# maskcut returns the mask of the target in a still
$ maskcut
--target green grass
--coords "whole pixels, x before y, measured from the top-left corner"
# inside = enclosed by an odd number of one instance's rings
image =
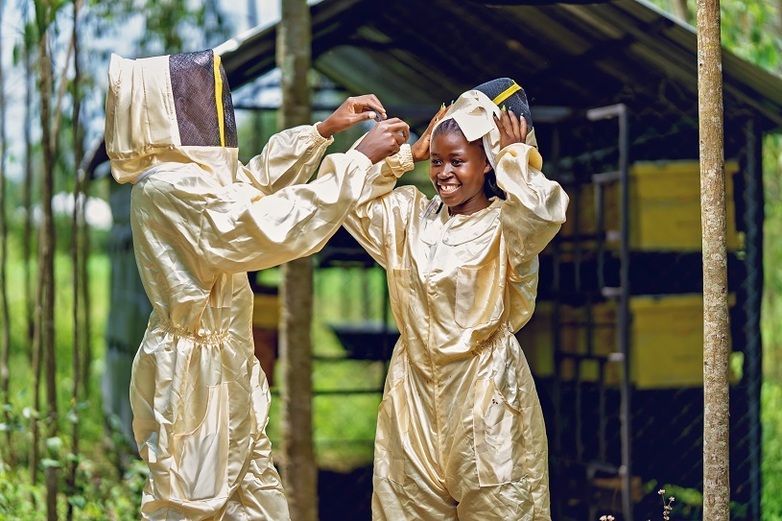
[[[69,498],[60,495],[58,508],[63,519],[69,501],[77,507],[75,520],[105,520],[136,519],[141,487],[144,482],[144,468],[131,459],[126,459],[127,465],[118,465],[120,455],[128,453],[124,441],[115,436],[107,436],[105,428],[106,419],[101,408],[100,382],[104,349],[103,335],[109,298],[109,264],[106,256],[93,256],[89,266],[93,310],[91,336],[94,360],[91,371],[89,395],[74,400],[72,389],[72,312],[71,263],[68,255],[58,254],[55,263],[57,285],[55,297],[55,345],[57,372],[57,395],[59,418],[57,435],[46,440],[41,454],[42,464],[61,468],[60,479],[64,479],[64,469],[72,460],[71,434],[73,422],[78,421],[80,438],[78,490]],[[4,460],[0,462],[0,519],[31,521],[46,519],[45,495],[41,473],[35,486],[30,482],[28,461],[31,439],[33,380],[31,361],[31,343],[27,337],[24,314],[25,305],[23,288],[24,270],[21,261],[11,262],[8,269],[11,337],[9,416],[11,421],[3,426],[11,431],[11,445],[3,451]],[[41,402],[45,404],[45,386],[41,387]],[[62,480],[60,490],[65,490]]]
[[[382,362],[340,360],[346,353],[329,327],[332,323],[382,319],[385,275],[380,268],[369,270],[319,270],[316,274],[315,314],[313,328],[313,346],[316,357],[313,374],[313,387],[326,393],[314,397],[315,448],[319,467],[343,471],[371,464],[377,406],[381,399],[385,367]],[[46,457],[60,464],[69,462],[70,444],[69,410],[77,413],[82,438],[79,489],[71,501],[78,506],[76,520],[135,520],[145,474],[145,466],[129,455],[119,436],[107,436],[100,394],[105,324],[109,301],[110,266],[105,256],[93,256],[90,267],[93,305],[93,340],[95,359],[91,376],[91,393],[73,404],[71,388],[71,321],[70,260],[61,254],[57,259],[58,287],[56,313],[58,383],[58,401],[60,409],[60,437],[50,442]],[[30,345],[23,330],[22,263],[16,262],[10,266],[9,273],[12,318],[11,401],[14,465],[7,461],[0,463],[0,519],[35,521],[45,518],[43,485],[31,486],[26,462],[30,440],[30,412],[31,396]],[[762,392],[763,450],[763,521],[782,521],[782,384],[767,372]],[[275,394],[268,433],[279,450],[280,399]],[[782,323],[782,311],[768,306],[764,309],[764,325]],[[778,336],[764,329],[764,345],[776,353]],[[262,276],[274,283],[280,274],[273,270]],[[673,519],[686,502],[674,503]],[[60,508],[63,512],[67,506],[65,495],[61,495]],[[336,394],[346,390],[359,390],[357,394]]]

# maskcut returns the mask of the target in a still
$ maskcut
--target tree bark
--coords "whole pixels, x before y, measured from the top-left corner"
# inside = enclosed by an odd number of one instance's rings
[[[673,5],[673,9],[675,16],[681,20],[686,23],[690,23],[690,14],[687,3],[687,0],[672,0]]]
[[[10,423],[10,414],[8,408],[10,379],[9,368],[10,346],[10,325],[7,294],[7,236],[6,203],[7,199],[6,190],[6,173],[5,169],[7,154],[5,83],[4,68],[0,62],[0,322],[2,322],[2,335],[0,339],[0,393],[4,410],[4,421],[8,427]],[[5,428],[5,448],[2,455],[5,460],[10,462],[12,458],[11,441],[11,428]],[[3,16],[5,9],[5,1],[0,0],[0,27],[3,27]],[[3,56],[2,38],[0,40],[0,56]]]
[[[84,170],[80,168],[82,159],[84,154],[80,118],[80,93],[79,32],[80,0],[73,0],[73,18],[72,38],[74,53],[74,77],[72,86],[73,113],[72,118],[73,140],[73,156],[75,176],[74,203],[71,227],[71,242],[73,290],[73,321],[72,388],[73,398],[71,408],[71,434],[72,438],[71,451],[74,456],[71,462],[67,482],[67,494],[72,497],[78,494],[76,485],[79,459],[80,441],[78,408],[81,384],[81,355],[83,339],[82,333],[89,337],[89,331],[84,329],[84,304],[81,300],[82,271],[81,266],[85,261],[82,255],[81,244],[81,236],[83,232],[83,210],[86,203],[86,194],[83,189]],[[66,516],[67,521],[72,521],[74,511],[72,502],[68,502]]]
[[[45,369],[47,412],[46,422],[47,430],[47,437],[51,438],[57,435],[58,427],[58,414],[56,380],[56,360],[54,336],[54,255],[55,242],[52,207],[53,187],[54,182],[53,175],[56,138],[52,131],[51,102],[53,80],[49,50],[49,29],[51,8],[45,6],[35,12],[44,18],[37,20],[38,26],[41,31],[39,45],[39,67],[40,113],[42,130],[43,176],[41,187],[41,197],[42,215],[39,248],[39,284],[41,285],[39,311],[40,337]],[[45,472],[47,496],[47,517],[49,521],[55,521],[57,517],[57,468],[48,465]]]
[[[33,99],[35,71],[33,65],[33,43],[25,33],[23,46],[25,77],[24,158],[24,172],[23,205],[25,210],[24,231],[24,237],[32,239],[23,241],[24,275],[25,317],[27,335],[31,345],[36,346],[34,331],[35,327],[34,313],[36,298],[32,275],[32,252],[34,247],[32,224],[32,191],[33,179],[32,156],[33,152],[32,137]],[[25,27],[29,22],[29,6],[23,6],[23,18]],[[35,355],[31,351],[31,362]]]
[[[317,467],[314,454],[312,416],[312,362],[311,329],[313,298],[313,268],[311,258],[303,258],[282,266],[280,345],[283,372],[282,393],[282,410],[283,458],[282,475],[293,521],[317,521]],[[309,8],[305,0],[281,0],[281,20],[277,37],[277,61],[282,73],[282,104],[280,118],[280,128],[310,123],[311,102],[308,78],[311,62],[311,32]]]
[[[722,51],[720,29],[720,0],[697,0],[698,84],[700,144],[701,212],[702,231],[704,328],[704,435],[703,459],[704,505],[703,518],[712,521],[728,521],[730,517],[729,446],[729,386],[728,377],[729,347],[727,273],[723,109]]]

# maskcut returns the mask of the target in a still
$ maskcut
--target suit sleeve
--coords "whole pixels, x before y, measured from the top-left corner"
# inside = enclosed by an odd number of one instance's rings
[[[386,269],[400,256],[404,241],[408,218],[420,194],[414,187],[402,187],[395,189],[398,178],[404,173],[414,167],[409,145],[405,144],[397,154],[372,166],[370,179],[365,185],[360,195],[355,209],[348,214],[344,224],[347,230],[377,263]]]
[[[503,234],[508,244],[509,260],[514,268],[519,269],[540,253],[558,232],[564,222],[569,199],[563,188],[556,182],[547,178],[541,171],[542,159],[536,148],[523,144],[515,144],[504,148],[497,157],[497,166],[495,170],[498,186],[506,192],[507,198],[503,206],[501,215]]]
[[[353,210],[362,192],[371,163],[362,153],[351,151],[344,154],[330,154],[322,163],[318,179],[310,183],[282,188],[269,196],[256,187],[241,182],[224,187],[210,197],[201,215],[200,236],[198,241],[203,261],[209,265],[224,271],[235,272],[262,270],[318,252],[342,224],[349,212]]]
[[[315,125],[304,125],[285,130],[273,135],[260,154],[252,158],[245,167],[240,164],[237,181],[249,184],[261,192],[268,195],[276,192],[284,187],[307,182],[315,172],[327,148],[333,141],[333,137],[325,138],[320,135]]]

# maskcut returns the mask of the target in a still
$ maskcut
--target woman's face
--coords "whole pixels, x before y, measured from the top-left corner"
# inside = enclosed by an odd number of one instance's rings
[[[430,178],[438,194],[442,200],[449,208],[451,214],[460,214],[469,215],[487,207],[490,203],[483,190],[485,174],[492,170],[487,160],[480,141],[469,143],[460,131],[447,131],[434,134],[430,146],[431,159],[430,164]]]

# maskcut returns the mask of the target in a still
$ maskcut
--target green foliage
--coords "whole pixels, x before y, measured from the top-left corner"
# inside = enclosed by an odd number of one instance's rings
[[[376,411],[381,399],[386,367],[382,361],[345,360],[346,351],[330,328],[330,324],[368,320],[382,320],[383,302],[385,295],[385,271],[378,267],[369,269],[344,267],[345,268],[316,270],[314,285],[313,349],[316,357],[312,376],[314,391],[326,391],[314,398],[314,410],[315,448],[319,466],[339,471],[348,471],[358,466],[371,464],[376,423]],[[275,399],[272,404],[268,433],[275,446],[279,446],[281,413],[279,409],[281,400]],[[269,270],[258,278],[266,283],[278,280],[278,270]],[[351,390],[359,390],[357,394],[340,394]],[[279,371],[276,376],[277,382],[281,376]]]
[[[722,0],[720,4],[722,37],[723,45],[733,53],[767,70],[779,72],[782,64],[782,39],[779,26],[782,22],[778,5],[770,0]],[[649,0],[652,4],[669,13],[674,13],[673,3],[677,0]],[[697,23],[696,16],[697,11],[696,0],[686,0],[691,19],[685,21],[694,27]]]
[[[385,276],[383,270],[356,271],[323,270],[316,272],[315,319],[313,337],[317,359],[313,375],[314,389],[334,392],[317,396],[314,402],[317,456],[320,466],[342,470],[371,463],[376,411],[381,398],[384,363],[325,359],[344,356],[344,350],[328,326],[334,322],[381,318]],[[106,426],[114,420],[103,415],[99,384],[92,385],[92,393],[74,404],[70,371],[72,358],[71,266],[66,254],[70,231],[69,219],[58,220],[57,294],[56,311],[58,394],[61,412],[59,437],[46,440],[41,466],[66,468],[78,461],[77,489],[72,495],[58,497],[63,514],[69,502],[75,509],[77,520],[138,520],[138,507],[147,467],[133,456],[127,441]],[[776,268],[782,252],[782,145],[780,136],[769,136],[764,143],[764,177],[766,196],[765,292],[763,306],[764,369],[766,378],[762,392],[763,452],[763,521],[782,521],[782,271]],[[31,408],[30,342],[24,324],[23,261],[17,258],[9,267],[12,353],[10,402],[0,423],[0,445],[9,431],[13,442],[0,452],[14,456],[0,462],[0,519],[32,521],[45,519],[45,489],[41,481],[31,485],[27,463],[31,423],[42,413]],[[111,34],[141,16],[144,28],[134,46],[138,55],[204,48],[213,33],[228,36],[221,14],[184,0],[147,1],[141,10],[133,0],[107,2],[88,0],[83,27],[96,36]],[[778,5],[768,0],[721,0],[723,44],[734,53],[770,71],[780,71],[782,57]],[[90,268],[93,314],[92,338],[97,362],[91,376],[96,383],[102,374],[103,334],[110,295],[108,259],[102,255],[92,258]],[[45,27],[57,28],[58,16],[64,20],[66,0],[33,3],[37,14],[22,28],[23,39],[37,53],[35,45]],[[276,113],[263,113],[259,126],[239,133],[244,161],[259,151],[270,134],[277,130]],[[697,516],[702,500],[698,491],[665,485],[667,492],[676,497],[673,519]],[[66,156],[58,158],[58,182],[64,190],[72,189],[72,166]],[[280,399],[274,399],[269,434],[279,448]],[[11,219],[11,251],[19,253],[22,239],[20,221]],[[69,432],[74,421],[78,422],[82,438],[79,455],[74,454]],[[106,51],[90,54],[91,66],[105,75]],[[63,119],[63,154],[69,154],[70,125]],[[333,149],[344,150],[356,136],[345,134]],[[21,198],[19,185],[10,185],[9,201],[18,202]],[[22,63],[22,43],[14,47],[14,65]],[[673,0],[651,0],[661,8],[670,11]],[[279,279],[273,269],[261,276],[273,284]],[[96,251],[103,251],[100,236],[92,241]],[[350,395],[335,393],[347,389],[367,391]],[[689,0],[690,13],[696,13],[695,0]]]
[[[765,268],[762,319],[762,331],[764,347],[764,377],[778,384],[782,383],[782,271],[778,267],[779,259],[782,259],[782,243],[778,239],[782,233],[782,136],[766,136],[764,143],[764,185],[765,195],[764,264]],[[779,492],[782,498],[782,488]]]
[[[767,381],[763,384],[761,397],[762,403],[761,410],[763,430],[763,450],[762,473],[764,489],[761,502],[762,521],[782,521],[782,386],[780,382]]]
[[[90,395],[74,403],[70,371],[72,360],[72,298],[69,281],[71,272],[70,259],[61,253],[56,259],[56,273],[57,285],[55,318],[58,396],[60,405],[59,436],[45,439],[39,471],[49,467],[61,468],[59,490],[67,491],[64,480],[72,462],[78,462],[77,491],[69,497],[60,493],[58,508],[63,519],[69,501],[76,508],[74,520],[134,520],[138,518],[138,507],[147,469],[133,458],[126,440],[106,429],[106,419],[101,406],[100,385],[94,384]],[[16,255],[12,255],[13,262],[9,265],[9,292],[11,319],[10,404],[3,410],[8,414],[0,426],[0,437],[11,432],[11,447],[5,447],[0,465],[0,519],[34,521],[46,519],[45,489],[42,478],[34,486],[30,481],[27,459],[31,440],[31,425],[34,420],[46,412],[32,410],[31,403],[30,343],[21,327],[24,308],[22,284],[23,265]],[[103,255],[90,260],[91,297],[94,303],[92,340],[97,358],[103,359],[103,334],[109,295],[108,290],[109,267],[107,257]],[[79,424],[81,439],[79,455],[74,454],[70,432],[75,421]],[[102,373],[97,363],[92,372],[92,378],[97,381]]]

